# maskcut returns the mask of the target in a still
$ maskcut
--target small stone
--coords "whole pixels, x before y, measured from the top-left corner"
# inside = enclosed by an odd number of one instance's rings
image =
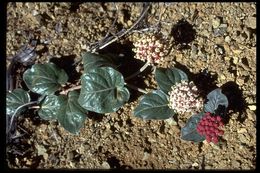
[[[238,137],[240,141],[241,142],[247,144],[249,143],[249,141],[244,134],[239,134]]]
[[[81,49],[87,50],[85,49],[87,49],[87,45],[85,44],[81,44]]]
[[[221,24],[220,23],[219,28],[227,28],[227,24],[225,23]]]
[[[225,55],[224,59],[227,63],[228,62],[230,61],[230,57],[226,57]]]
[[[241,54],[242,50],[236,49],[232,51],[237,55]]]
[[[256,29],[256,17],[248,17],[245,22],[245,26],[246,24],[249,28]]]
[[[238,161],[234,160],[232,160],[232,167],[235,168],[240,168],[240,163]]]
[[[225,80],[226,78],[226,76],[225,75],[221,75],[220,78],[221,80]]]
[[[33,16],[35,16],[39,14],[40,13],[36,10],[33,10],[32,13]]]
[[[26,165],[32,165],[32,164],[31,160],[26,160]]]
[[[239,77],[236,81],[238,85],[242,86],[244,83],[244,79],[240,78]]]
[[[252,105],[248,106],[249,109],[255,111],[256,109],[256,105]]]
[[[147,160],[149,158],[150,154],[148,152],[144,152],[144,156],[143,156],[142,160]]]
[[[198,167],[199,165],[199,164],[195,162],[195,163],[192,164],[193,167]]]
[[[127,23],[128,26],[132,26],[133,24],[134,23],[130,20],[128,20]]]
[[[164,121],[170,125],[177,125],[177,123],[174,119],[174,117],[173,119],[172,117],[167,119]]]
[[[233,57],[233,63],[236,64],[238,63],[238,57]]]
[[[213,20],[212,23],[212,27],[215,29],[219,27],[220,25],[220,20],[221,19],[217,18]]]
[[[247,110],[248,119],[252,121],[256,121],[256,114],[249,110]]]
[[[240,133],[247,133],[247,130],[244,128],[239,129],[237,132]]]
[[[226,36],[225,38],[225,42],[229,43],[231,40],[230,36]]]
[[[104,161],[101,165],[102,168],[106,169],[110,169],[110,166],[108,162]]]

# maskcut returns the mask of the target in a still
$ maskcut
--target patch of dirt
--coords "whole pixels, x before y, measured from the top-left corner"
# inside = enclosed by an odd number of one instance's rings
[[[159,66],[166,67],[174,66],[185,71],[188,75],[203,92],[204,96],[217,87],[221,87],[229,99],[229,109],[225,127],[225,133],[219,146],[206,143],[194,144],[180,139],[180,129],[186,121],[185,115],[178,115],[178,125],[173,125],[164,120],[143,121],[133,115],[133,109],[137,106],[141,93],[130,89],[131,96],[130,101],[116,112],[103,115],[92,115],[97,118],[87,119],[79,135],[71,135],[56,123],[42,120],[31,109],[18,119],[19,125],[29,133],[7,146],[7,161],[10,168],[94,168],[105,169],[112,168],[135,169],[140,168],[151,169],[256,169],[256,3],[152,3],[146,22],[153,27],[161,18],[161,31],[164,35],[174,38],[175,42],[170,53]],[[130,28],[138,18],[143,7],[143,3],[16,3],[12,2],[7,4],[7,39],[6,48],[8,57],[14,56],[21,46],[27,42],[29,32],[37,33],[43,42],[52,39],[48,44],[37,47],[38,55],[36,63],[46,62],[53,58],[73,57],[75,62],[80,60],[81,54],[89,49],[92,44],[101,40],[109,30],[113,33]],[[144,74],[130,80],[130,83],[149,91],[157,87],[151,67]],[[138,34],[133,34],[122,39],[117,43],[123,45],[128,42],[128,51],[122,46],[117,49],[106,48],[116,54],[129,53],[127,58],[132,58],[131,44]],[[130,73],[133,67],[129,65],[126,69],[126,73]],[[113,27],[112,27],[116,14],[118,17]],[[133,61],[140,65],[140,61]],[[57,28],[59,22],[61,27]]]

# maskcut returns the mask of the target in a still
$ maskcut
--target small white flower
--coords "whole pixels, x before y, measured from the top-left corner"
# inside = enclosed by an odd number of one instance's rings
[[[146,35],[145,35],[136,42],[132,44],[135,46],[132,50],[136,53],[135,58],[143,61],[147,61],[151,64],[158,63],[163,60],[168,51],[168,45],[166,40],[161,37],[163,36],[156,34],[151,33]]]
[[[195,86],[193,82],[188,83],[187,81],[181,81],[181,82],[171,87],[172,90],[168,93],[169,95],[169,107],[172,109],[176,110],[176,112],[180,113],[196,111],[202,110],[201,109],[203,105],[203,102],[201,98],[198,98],[199,96],[197,87]]]

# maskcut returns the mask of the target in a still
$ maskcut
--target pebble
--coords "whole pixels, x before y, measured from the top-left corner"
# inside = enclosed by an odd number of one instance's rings
[[[256,121],[256,114],[255,113],[251,113],[251,111],[249,114],[247,110],[247,113],[248,119],[252,121]]]
[[[199,165],[199,164],[195,162],[195,163],[192,164],[193,167],[198,167]]]
[[[246,25],[251,28],[254,29],[256,29],[256,17],[248,17],[245,21],[245,25]]]
[[[104,161],[101,165],[102,168],[106,169],[110,169],[110,166],[108,162]]]
[[[238,63],[238,57],[235,57],[234,55],[233,59],[233,63],[236,64]]]
[[[247,130],[245,128],[241,128],[240,130],[239,128],[237,132],[240,133],[247,133]]]
[[[212,27],[215,29],[219,27],[220,25],[220,18],[217,17],[217,18],[212,21]]]
[[[36,10],[32,10],[32,15],[35,16],[39,14],[40,13]]]
[[[238,161],[234,160],[232,162],[233,169],[234,167],[235,169],[240,167],[240,163]]]
[[[226,36],[225,38],[225,42],[229,43],[231,40],[230,36]]]
[[[256,105],[252,105],[248,106],[249,109],[255,111],[256,109]]]
[[[242,86],[244,83],[244,79],[243,79],[240,77],[238,77],[236,81],[238,85]]]
[[[244,143],[248,144],[249,142],[249,141],[244,134],[239,134],[238,137],[241,142]]]
[[[147,160],[150,156],[151,155],[147,152],[144,152],[144,156],[143,156],[142,160]]]

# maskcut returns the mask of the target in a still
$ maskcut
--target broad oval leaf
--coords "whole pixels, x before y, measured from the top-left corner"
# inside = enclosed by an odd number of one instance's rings
[[[6,112],[8,116],[13,115],[13,114],[17,108],[29,102],[30,102],[30,97],[27,91],[26,91],[22,89],[18,88],[19,89],[14,89],[11,93],[7,93],[6,100]],[[21,111],[22,111],[26,108],[21,108],[20,112]]]
[[[228,105],[228,100],[226,96],[222,93],[220,88],[218,88],[210,92],[207,96],[208,101],[207,102],[204,106],[204,111],[206,112],[215,113],[215,112],[218,108],[221,105],[226,107],[227,109]]]
[[[93,69],[87,73],[83,74],[81,78],[81,82],[82,86],[79,97],[78,101],[82,107],[88,110],[99,113],[105,113],[114,112],[118,110],[123,104],[129,100],[129,91],[124,86],[124,80],[122,74],[110,67],[98,67],[100,68]]]
[[[85,73],[89,71],[98,67],[107,66],[113,66],[113,62],[109,56],[101,55],[93,53],[87,52],[82,56],[83,60],[84,70]]]
[[[57,118],[59,122],[64,128],[65,129],[71,133],[75,134],[79,134],[78,133],[80,129],[84,124],[85,120],[87,117],[86,115],[88,111],[82,108],[79,104],[77,100],[78,100],[79,94],[77,91],[72,91],[68,93],[68,98],[66,104],[63,104],[57,114]]]
[[[181,129],[181,139],[189,141],[198,142],[205,140],[205,136],[201,136],[197,131],[197,125],[202,117],[203,117],[204,113],[202,111],[202,113],[194,115],[187,121],[186,125],[182,128]]]
[[[57,95],[48,95],[43,99],[45,100],[42,100],[40,104],[41,104],[40,109],[38,111],[38,115],[43,119],[48,120],[57,119],[57,115],[58,111],[62,108],[60,107],[65,104],[66,106],[67,99],[65,95],[55,96]]]
[[[25,71],[23,75],[23,79],[30,90],[36,93],[44,95],[48,95],[52,94],[59,89],[61,85],[66,83],[68,79],[68,77],[66,73],[63,69],[61,69],[54,64],[52,63],[47,63],[45,64],[35,64],[29,69]]]
[[[188,77],[187,77],[186,73],[181,70],[177,68],[170,68],[172,69],[166,68],[156,68],[155,75],[155,80],[156,80],[159,87],[164,93],[168,94],[169,91],[171,91],[171,87],[177,83],[178,83],[182,80],[188,81]]]
[[[145,120],[156,119],[161,120],[163,119],[167,119],[173,116],[175,113],[173,110],[168,107],[168,102],[167,95],[163,92],[160,90],[156,90],[143,96],[140,101],[139,105],[135,108],[134,113],[135,116],[141,118]]]

